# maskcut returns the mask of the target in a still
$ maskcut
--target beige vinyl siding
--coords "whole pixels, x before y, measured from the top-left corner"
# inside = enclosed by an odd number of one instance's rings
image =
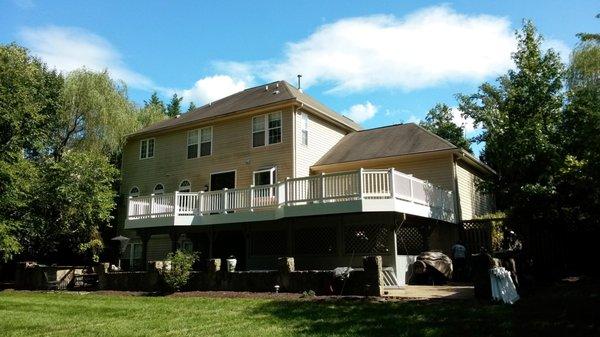
[[[428,181],[433,184],[448,190],[453,191],[454,187],[452,163],[451,155],[447,153],[441,154],[425,154],[414,156],[375,159],[369,160],[345,163],[335,164],[324,167],[314,171],[329,173],[331,172],[354,170],[362,168],[367,169],[382,169],[393,168],[406,174],[411,174],[417,178]]]
[[[169,235],[153,235],[148,242],[148,246],[147,257],[148,261],[158,261],[165,260],[166,256],[171,250],[171,241]]]
[[[296,168],[295,177],[304,177],[310,175],[310,167],[313,165],[335,145],[341,140],[346,133],[341,129],[312,114],[300,111],[295,114],[296,122]],[[308,145],[302,144],[302,113],[306,113],[308,117]]]
[[[140,139],[132,139],[128,141],[124,149],[123,164],[123,177],[122,194],[127,195],[131,187],[136,186],[140,189],[140,195],[152,194],[155,184],[163,183],[167,194],[177,189],[181,181],[185,179],[191,181],[191,191],[198,191],[203,190],[205,185],[209,185],[211,173],[236,170],[236,188],[247,187],[252,184],[253,171],[273,166],[277,166],[277,177],[291,176],[293,172],[292,164],[293,162],[292,107],[273,111],[282,111],[282,142],[255,148],[252,147],[252,117],[264,114],[259,113],[215,123],[208,122],[196,125],[187,129],[178,130],[153,136],[155,143],[154,157],[147,159],[139,159]],[[187,131],[201,128],[206,126],[213,126],[213,134],[212,155],[187,160]]]
[[[469,220],[481,215],[495,211],[494,210],[494,204],[491,197],[478,191],[476,185],[481,178],[476,175],[473,170],[461,162],[457,162],[456,169],[459,194],[462,217],[462,220]]]

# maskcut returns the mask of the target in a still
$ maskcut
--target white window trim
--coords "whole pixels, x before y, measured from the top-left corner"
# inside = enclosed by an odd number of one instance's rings
[[[132,197],[139,197],[141,191],[138,186],[132,186],[129,190],[129,196]],[[132,192],[131,192],[134,188],[138,190],[138,191],[136,195],[132,194]]]
[[[251,148],[258,148],[275,145],[283,143],[283,115],[282,111],[276,111],[270,113],[254,116],[251,119],[251,135],[250,144]],[[281,131],[281,138],[279,142],[270,144],[269,141],[269,130],[275,129],[277,128],[269,128],[268,121],[268,115],[279,114],[280,118],[280,126],[278,127]],[[263,118],[263,130],[258,132],[264,132],[264,144],[259,146],[254,146],[254,142],[253,142],[255,130],[254,132],[254,118]]]
[[[138,246],[137,245],[141,246],[142,244],[142,243],[138,241],[134,241],[129,243],[130,247],[129,254],[129,259],[130,261],[134,261],[135,257],[134,256],[134,246]]]
[[[181,249],[182,251],[186,251],[193,252],[194,251],[193,242],[189,239],[183,239],[181,242]],[[186,245],[189,245],[190,249],[188,250],[186,249]]]
[[[206,126],[208,127],[198,128],[200,129],[189,130],[186,134],[186,158],[189,160],[197,159],[203,157],[208,157],[212,156],[213,152],[214,142],[214,131],[213,126]],[[202,140],[201,142],[202,137],[201,137],[203,129],[209,129],[211,130],[210,135],[211,135],[210,142],[211,146],[210,150],[210,154],[202,156],[201,155],[201,150]],[[194,144],[187,144],[189,137],[189,133],[196,131],[197,131],[197,140],[196,146],[197,144],[197,149],[196,156],[191,158],[187,158],[187,150],[189,146]]]
[[[253,185],[256,186],[256,181],[255,177],[257,173],[271,172],[270,173],[270,177],[271,183],[268,185],[272,185],[276,183],[276,173],[277,169],[275,165],[274,167],[271,168],[254,171],[253,170],[252,177]]]
[[[156,151],[156,142],[155,138],[146,138],[148,139],[144,139],[140,140],[139,146],[140,146],[138,151],[139,159],[142,160],[154,158],[154,154]],[[152,156],[148,156],[149,149],[148,145],[148,141],[150,140],[153,140],[153,149]],[[146,157],[142,158],[142,150],[141,152],[143,142],[147,142],[146,145]]]
[[[183,179],[178,185],[178,191],[181,192],[182,192],[181,189],[183,182],[186,182],[186,180],[189,184],[190,185],[186,188],[189,188],[189,191],[186,192],[190,192],[192,191],[191,187],[192,189],[191,181],[188,179]]]
[[[308,147],[309,141],[309,124],[310,120],[308,114],[304,112],[301,113],[301,118],[300,122],[301,126],[301,130],[300,134],[301,138],[300,140],[302,145]],[[306,132],[306,143],[304,143],[304,135]]]
[[[165,185],[162,183],[158,183],[154,186],[152,194],[155,195],[161,195],[165,194],[165,189],[166,191]],[[156,191],[156,187],[159,185],[163,186],[162,187],[162,192],[158,193]]]

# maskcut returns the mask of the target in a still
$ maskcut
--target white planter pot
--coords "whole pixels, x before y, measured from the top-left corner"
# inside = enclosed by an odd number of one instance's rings
[[[228,272],[234,272],[236,267],[237,261],[237,259],[233,258],[229,258],[231,259],[226,259],[227,269]]]

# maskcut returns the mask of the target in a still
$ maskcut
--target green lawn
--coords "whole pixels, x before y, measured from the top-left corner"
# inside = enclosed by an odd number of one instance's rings
[[[539,296],[521,301],[518,305],[512,306],[478,304],[474,301],[449,301],[376,302],[359,299],[347,300],[277,300],[266,298],[153,297],[90,294],[0,291],[0,336],[207,336],[214,335],[237,336],[282,336],[299,335],[322,336],[361,336],[372,335],[393,336],[472,336],[533,335],[556,336],[592,335],[598,331],[598,288],[592,297],[588,291],[580,293],[569,302],[562,296]],[[562,292],[552,291],[548,294],[570,294],[568,289]],[[581,301],[580,295],[587,299],[585,303]]]

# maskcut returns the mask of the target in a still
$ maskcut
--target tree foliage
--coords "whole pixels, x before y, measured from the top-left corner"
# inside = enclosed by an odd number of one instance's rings
[[[59,97],[62,84],[62,77],[54,71],[49,71],[41,61],[28,55],[27,50],[14,44],[0,46],[0,260],[10,260],[24,248],[19,235],[22,225],[28,221],[30,208],[32,204],[31,194],[35,193],[35,183],[39,174],[36,164],[39,157],[45,153],[47,143],[50,138],[52,127],[56,120],[56,112],[59,107]]]
[[[167,111],[165,106],[161,99],[158,96],[157,92],[153,92],[149,100],[148,101],[144,101],[144,106],[145,108],[150,107],[152,107],[160,111],[163,115],[167,115]]]
[[[128,99],[125,85],[111,80],[107,72],[98,73],[82,69],[63,75],[47,69],[44,63],[29,55],[26,49],[10,43],[0,47],[0,259],[9,260],[15,257],[40,259],[49,262],[65,261],[89,251],[97,255],[102,232],[110,227],[115,205],[120,154],[125,136],[158,119],[156,111],[145,108],[139,109]],[[160,104],[152,103],[151,109],[161,110]],[[165,118],[164,111],[160,110],[160,118]]]
[[[79,251],[81,243],[86,243],[97,237],[97,233],[107,228],[110,224],[111,212],[115,206],[114,198],[113,183],[119,171],[111,164],[106,156],[94,151],[69,150],[65,152],[60,159],[49,158],[43,162],[40,169],[42,173],[38,183],[37,193],[31,195],[32,201],[30,219],[25,228],[27,232],[26,241],[33,258],[50,260],[54,257],[63,257]]]
[[[570,64],[567,71],[567,100],[562,127],[564,160],[558,179],[559,193],[563,220],[576,225],[592,225],[596,228],[600,228],[600,39],[583,38],[572,54]]]
[[[468,151],[468,152],[472,152],[470,146],[470,142],[465,136],[464,126],[457,126],[453,121],[452,109],[445,104],[439,102],[435,107],[430,110],[427,114],[424,121],[420,123],[421,126],[455,145]]]
[[[542,39],[531,22],[526,22],[521,31],[517,32],[518,48],[512,57],[515,65],[507,74],[499,78],[496,86],[485,82],[474,95],[458,95],[460,110],[483,126],[484,132],[475,139],[486,144],[481,156],[482,160],[498,171],[498,179],[482,186],[488,190],[495,193],[499,206],[508,210],[516,217],[531,219],[547,218],[552,210],[547,207],[556,192],[554,178],[561,163],[559,126],[561,122],[561,109],[563,101],[562,88],[563,66],[557,53],[552,50],[543,51],[541,47]]]
[[[195,102],[190,102],[188,107],[187,112],[189,112],[195,110],[197,108],[195,104],[193,103]]]
[[[183,99],[183,97],[177,97],[179,96],[175,93],[172,97],[170,101],[167,105],[167,116],[171,118],[181,114],[181,102]]]
[[[138,128],[135,111],[135,106],[128,100],[126,87],[113,81],[107,72],[96,73],[85,69],[73,71],[66,76],[60,97],[61,101],[61,108],[58,115],[60,127],[56,131],[53,139],[56,143],[53,150],[56,157],[60,157],[65,149],[74,149],[96,151],[109,155],[120,153],[125,136]]]

